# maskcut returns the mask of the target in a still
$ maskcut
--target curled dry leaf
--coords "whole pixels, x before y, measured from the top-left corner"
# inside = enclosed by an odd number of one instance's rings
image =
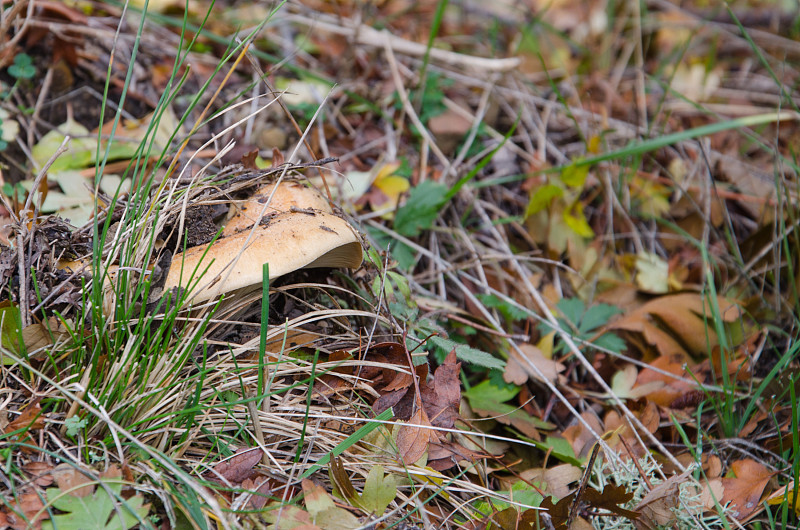
[[[459,377],[460,373],[461,363],[456,361],[456,353],[454,349],[445,359],[442,365],[435,370],[433,380],[424,386],[421,391],[423,406],[431,424],[435,426],[450,429],[454,426],[458,413],[459,404],[461,399],[461,386]]]
[[[682,293],[674,295],[661,296],[624,315],[610,324],[609,329],[624,330],[641,334],[648,344],[652,346],[662,355],[679,355],[683,356],[700,354],[717,345],[718,341],[713,328],[705,321],[712,316],[711,310],[700,293]],[[728,323],[740,318],[740,309],[736,303],[719,296],[717,300],[721,318]]]

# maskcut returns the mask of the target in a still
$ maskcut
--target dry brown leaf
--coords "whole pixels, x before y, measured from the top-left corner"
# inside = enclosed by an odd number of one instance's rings
[[[581,423],[576,423],[563,431],[563,437],[569,441],[572,446],[575,456],[582,457],[588,455],[592,447],[597,440],[595,435]],[[586,422],[593,429],[595,433],[601,434],[605,432],[596,415],[587,411],[580,414]]]
[[[677,518],[672,509],[679,507],[679,487],[688,477],[691,471],[688,470],[679,475],[674,475],[651,490],[634,509],[640,513],[640,518],[633,523],[638,530],[654,530],[659,527],[673,524]]]
[[[722,483],[722,479],[716,478],[709,481],[703,488],[701,494],[701,502],[704,510],[713,510],[717,503],[721,503],[724,495],[724,487]]]
[[[247,448],[239,451],[232,457],[225,461],[218,463],[214,468],[215,472],[209,477],[213,479],[221,477],[233,484],[239,484],[252,475],[254,466],[262,459],[262,451],[258,448],[253,449]]]
[[[746,459],[732,462],[731,471],[736,475],[732,477],[725,477],[720,480],[724,489],[722,504],[730,502],[731,513],[740,520],[745,518],[759,508],[759,501],[767,484],[774,473],[763,465],[751,459]]]
[[[682,355],[663,355],[657,358],[650,363],[653,368],[679,376],[682,380],[673,378],[660,372],[646,368],[642,369],[638,374],[634,388],[643,386],[659,381],[663,383],[662,387],[647,394],[647,398],[662,407],[679,408],[684,407],[672,407],[673,403],[698,387],[692,382],[694,377],[700,381],[704,378],[699,374],[692,375],[687,368],[687,359]]]
[[[702,294],[696,293],[682,293],[657,298],[628,313],[610,324],[609,328],[639,333],[662,355],[699,355],[719,344],[712,325],[707,323],[703,315],[710,317],[712,313]],[[720,315],[725,322],[732,322],[741,315],[737,304],[722,297],[718,297],[717,302],[720,309]]]
[[[52,474],[59,489],[75,497],[86,497],[92,494],[95,488],[96,481],[89,475],[83,473],[72,465],[64,463],[57,466],[53,469]]]
[[[401,425],[397,437],[397,445],[399,453],[403,461],[407,465],[411,465],[420,460],[427,450],[433,433],[429,427],[431,426],[430,422],[425,411],[422,407],[418,407],[416,411],[409,420],[407,424]]]
[[[30,430],[41,429],[44,427],[44,418],[41,412],[40,398],[37,398],[27,406],[21,413],[21,414],[7,425],[5,432],[8,433],[22,429],[26,429]]]
[[[422,387],[421,391],[422,403],[431,425],[448,429],[453,428],[455,421],[458,416],[458,410],[461,398],[461,386],[459,377],[460,373],[461,363],[457,362],[455,349],[448,354],[442,365],[435,370],[433,380]]]
[[[553,382],[558,382],[563,383],[564,379],[560,374],[565,368],[563,364],[545,357],[539,348],[535,345],[526,343],[519,346],[525,357],[524,359],[517,351],[512,349],[504,374],[504,380],[509,383],[520,385],[526,383],[528,379],[545,382],[542,378],[531,366],[531,364],[535,365],[541,372],[546,380]]]
[[[580,480],[583,473],[581,469],[571,464],[561,464],[550,468],[533,468],[520,473],[521,478],[533,483],[543,483],[542,488],[549,494],[557,498],[562,498],[567,496],[573,488],[569,487]]]
[[[25,463],[22,467],[31,477],[36,485],[42,487],[46,487],[52,485],[54,478],[51,472],[54,468],[54,466],[46,462],[34,462]]]
[[[16,530],[40,529],[43,520],[49,519],[49,515],[42,502],[42,497],[38,493],[21,493],[18,497],[18,502],[14,504],[13,510],[6,506],[3,507],[2,517],[0,521]]]

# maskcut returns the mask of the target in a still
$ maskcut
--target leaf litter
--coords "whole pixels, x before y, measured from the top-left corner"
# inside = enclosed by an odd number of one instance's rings
[[[120,11],[46,4],[36,13],[3,6],[14,26],[0,40],[3,149],[0,268],[3,389],[0,429],[20,461],[12,487],[5,485],[1,523],[11,526],[129,528],[148,517],[164,527],[195,518],[231,527],[322,528],[388,527],[408,517],[413,524],[465,528],[534,528],[541,525],[605,528],[712,527],[796,518],[790,499],[796,434],[790,391],[796,369],[796,241],[789,212],[794,190],[793,120],[769,115],[782,106],[780,90],[747,93],[747,77],[770,79],[761,61],[744,73],[719,49],[760,56],[794,52],[795,41],[781,26],[766,40],[758,17],[742,20],[753,41],[710,27],[712,35],[681,32],[665,22],[677,16],[687,28],[705,22],[705,11],[654,8],[640,18],[570,1],[547,7],[529,28],[514,7],[497,4],[473,10],[441,2],[384,2],[366,14],[358,4],[302,1],[278,9],[282,30],[267,24],[226,76],[213,72],[234,29],[270,15],[264,6],[223,2],[191,46],[149,14],[141,36],[128,19],[119,34],[139,48],[127,79],[125,60],[134,56],[115,44]],[[200,289],[179,271],[189,253],[202,254],[237,231],[248,249],[257,235],[285,220],[304,219],[326,234],[349,231],[351,257],[314,258],[302,244],[291,251],[316,269],[284,270],[270,257],[247,263],[247,279],[232,289],[237,257]],[[317,206],[265,207],[276,181],[319,191]],[[605,34],[617,26],[646,28],[656,47],[641,56]],[[203,24],[205,3],[183,6],[166,2],[150,9]],[[77,469],[61,448],[84,441],[93,467]],[[757,123],[776,149],[758,149],[740,132]],[[187,93],[204,96],[158,99],[179,81]],[[180,483],[180,496],[164,489],[160,472]],[[601,441],[600,463],[586,469],[588,453]],[[145,448],[154,448],[169,459],[148,463]],[[68,135],[67,151],[40,172]],[[118,455],[101,457],[94,447],[121,447]],[[311,232],[309,227],[282,236],[287,242]],[[687,99],[722,114],[699,114]],[[664,85],[648,85],[662,72],[671,73]],[[330,458],[327,476],[314,465]],[[673,65],[673,47],[687,54]]]

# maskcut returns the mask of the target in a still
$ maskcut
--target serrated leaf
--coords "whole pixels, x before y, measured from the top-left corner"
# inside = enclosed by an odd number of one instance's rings
[[[578,298],[567,298],[559,301],[556,306],[566,319],[577,328],[584,314],[585,308],[583,301]]]
[[[78,497],[63,492],[58,488],[47,488],[47,500],[57,509],[67,513],[60,515],[53,515],[51,519],[42,523],[42,530],[126,530],[136,525],[149,514],[150,504],[144,504],[144,498],[138,494],[124,501],[118,501],[122,488],[122,483],[113,481],[105,481],[105,487],[100,485],[92,496]],[[113,496],[109,495],[106,487],[112,492]]]
[[[394,228],[399,234],[409,237],[417,236],[424,230],[431,228],[435,219],[446,200],[448,189],[445,185],[429,180],[421,183],[412,189],[405,204],[399,208],[395,217]]]
[[[579,331],[582,333],[587,333],[600,327],[608,323],[611,318],[617,314],[622,313],[620,309],[612,305],[601,303],[588,307],[580,320]]]
[[[383,514],[388,506],[394,499],[397,492],[397,481],[395,477],[391,475],[384,475],[384,470],[382,466],[378,465],[371,468],[366,480],[363,492],[360,501],[363,508],[367,511],[375,515],[379,516]]]
[[[449,352],[455,349],[457,358],[465,362],[478,366],[490,369],[505,370],[506,362],[493,356],[488,353],[454,341],[440,337],[435,336],[428,339],[433,345],[447,352]]]

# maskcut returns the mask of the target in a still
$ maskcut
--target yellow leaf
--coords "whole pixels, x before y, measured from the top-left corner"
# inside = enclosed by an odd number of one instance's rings
[[[571,207],[563,212],[563,218],[565,223],[573,232],[582,237],[591,238],[595,235],[592,229],[589,225],[585,217],[582,206],[578,200]]]
[[[655,254],[641,250],[637,255],[635,264],[637,273],[636,278],[636,282],[640,289],[647,292],[657,294],[667,293],[669,290],[669,267],[667,262]]]

